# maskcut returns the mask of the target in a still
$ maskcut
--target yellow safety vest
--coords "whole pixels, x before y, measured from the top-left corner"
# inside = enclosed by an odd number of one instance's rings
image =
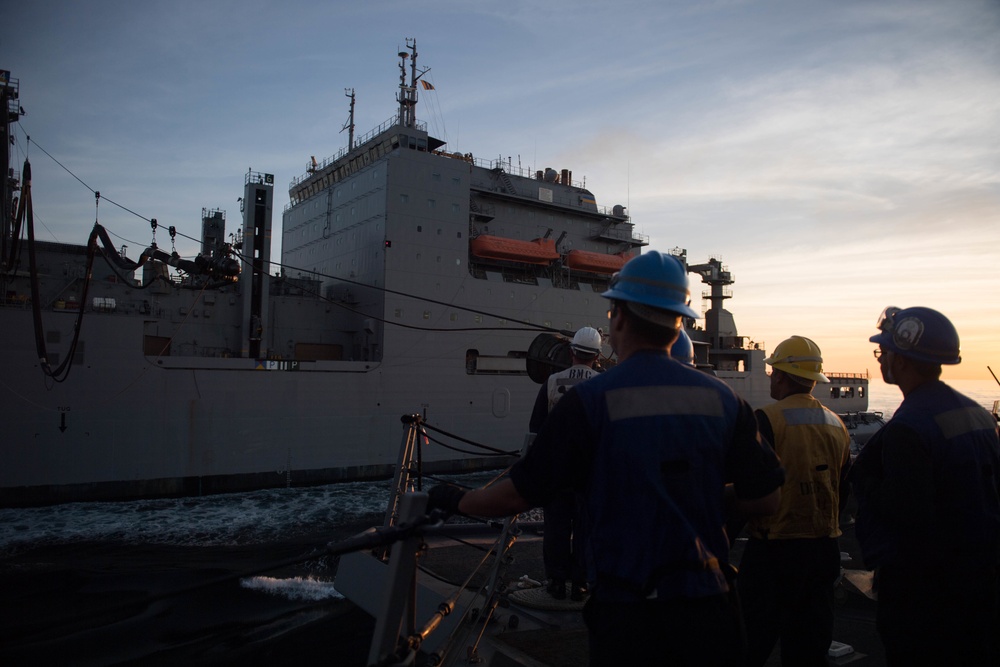
[[[839,527],[839,483],[842,470],[849,460],[850,437],[841,419],[810,394],[802,393],[792,395],[762,409],[773,429],[775,449],[786,472],[786,480],[781,490],[781,500],[778,512],[774,515],[754,518],[747,523],[752,537],[768,539],[787,539],[837,537],[842,533]]]

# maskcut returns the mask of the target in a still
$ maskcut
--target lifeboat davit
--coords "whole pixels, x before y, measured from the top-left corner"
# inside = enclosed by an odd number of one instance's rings
[[[619,271],[630,258],[628,254],[616,255],[579,250],[571,250],[567,255],[565,264],[571,269],[598,273],[613,273]]]
[[[471,252],[474,256],[486,259],[501,260],[540,265],[549,265],[560,257],[556,249],[555,240],[539,238],[531,241],[524,241],[488,235],[480,235],[470,241]]]

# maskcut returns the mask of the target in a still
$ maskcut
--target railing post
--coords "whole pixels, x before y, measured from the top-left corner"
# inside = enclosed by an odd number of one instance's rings
[[[385,659],[395,653],[399,642],[405,614],[409,615],[407,634],[415,627],[415,597],[416,557],[424,536],[414,532],[408,537],[395,543],[392,547],[388,565],[388,577],[380,612],[376,616],[376,625],[368,658],[368,665],[381,664]],[[401,525],[412,525],[425,513],[428,497],[426,493],[407,493],[401,499],[399,509],[399,521]]]

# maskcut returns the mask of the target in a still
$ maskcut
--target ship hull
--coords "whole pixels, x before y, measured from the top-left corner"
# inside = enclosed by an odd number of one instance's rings
[[[464,353],[447,364],[440,354],[394,366],[389,362],[300,362],[296,364],[238,359],[152,359],[141,354],[139,328],[113,316],[90,318],[84,338],[86,359],[63,384],[47,381],[36,359],[28,314],[15,319],[4,313],[4,332],[20,331],[24,335],[4,338],[4,444],[0,452],[0,503],[5,505],[196,494],[390,476],[395,466],[404,414],[419,413],[438,428],[513,454],[520,449],[537,387],[527,376],[468,375]],[[502,466],[507,457],[459,455],[448,449],[427,445],[422,456],[429,468],[455,470]],[[130,337],[134,345],[119,344]],[[9,380],[19,378],[15,390]]]

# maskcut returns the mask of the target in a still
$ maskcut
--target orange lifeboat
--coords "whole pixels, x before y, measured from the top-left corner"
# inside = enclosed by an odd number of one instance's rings
[[[613,273],[619,270],[631,257],[627,254],[615,255],[579,250],[571,250],[566,256],[566,266],[572,269],[600,273]]]
[[[501,260],[540,265],[548,265],[560,257],[556,249],[555,240],[538,238],[531,241],[523,241],[488,235],[480,235],[470,241],[471,252],[474,256],[486,259]]]

